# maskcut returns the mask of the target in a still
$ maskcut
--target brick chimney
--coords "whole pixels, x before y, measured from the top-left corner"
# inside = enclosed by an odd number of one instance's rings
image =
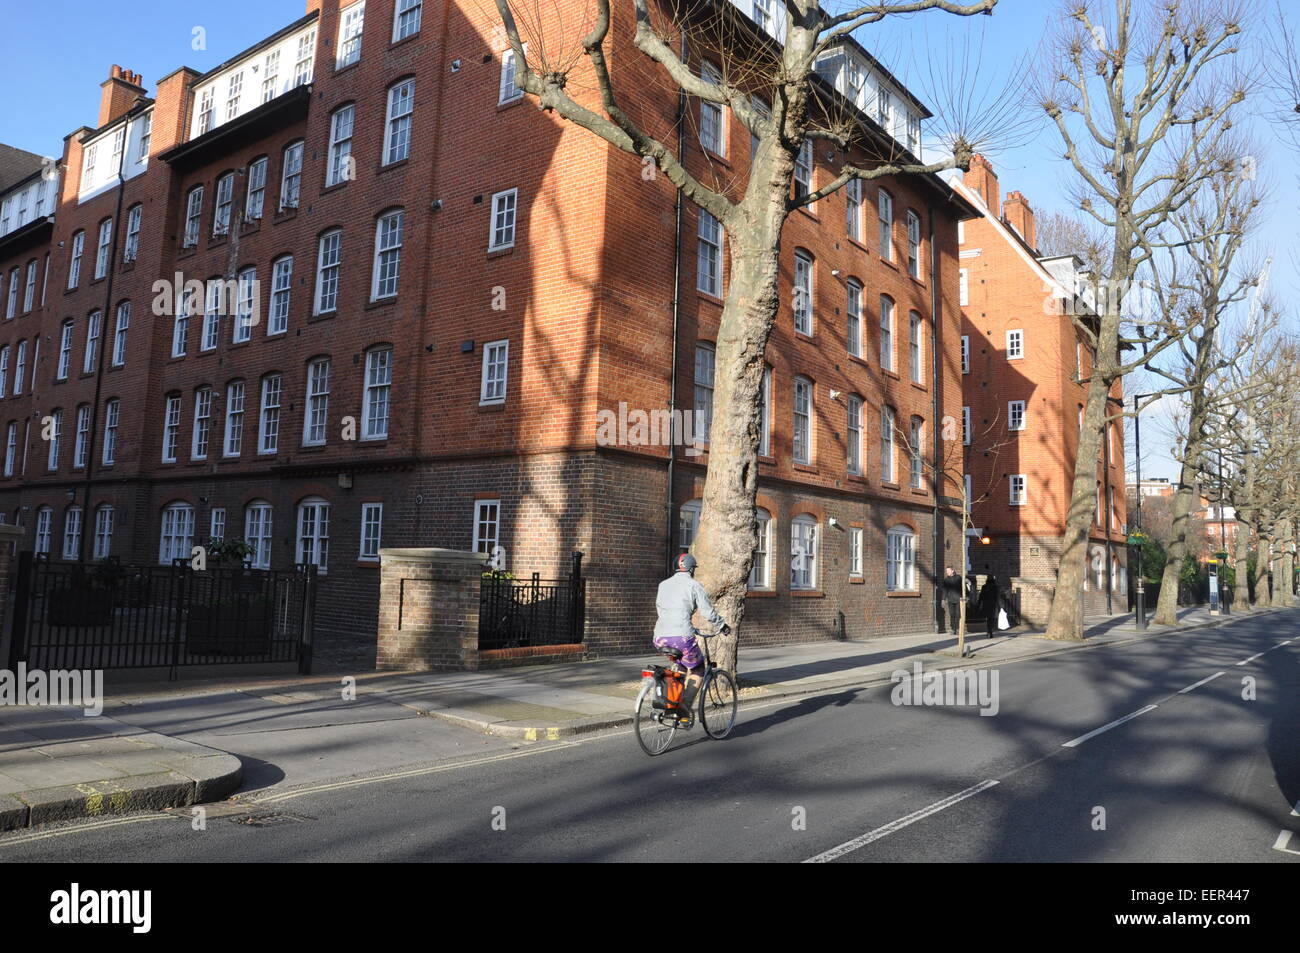
[[[1000,190],[997,176],[988,160],[979,154],[975,154],[971,161],[969,170],[964,175],[964,184],[979,194],[990,211],[996,216],[1000,207]]]
[[[1018,191],[1011,191],[1007,195],[1002,208],[1002,219],[1015,230],[1031,248],[1036,248],[1035,219],[1032,209],[1022,193]]]
[[[145,95],[142,76],[115,64],[111,68],[110,77],[101,84],[101,105],[99,115],[98,126],[102,127],[127,112],[139,96]]]

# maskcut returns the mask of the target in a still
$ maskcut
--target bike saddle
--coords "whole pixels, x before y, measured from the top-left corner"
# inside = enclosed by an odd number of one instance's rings
[[[661,654],[664,654],[674,661],[680,661],[684,654],[681,649],[669,647],[661,647],[657,649]]]

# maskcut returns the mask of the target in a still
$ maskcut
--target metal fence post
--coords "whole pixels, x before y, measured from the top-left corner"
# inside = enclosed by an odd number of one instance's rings
[[[27,649],[26,643],[34,559],[34,552],[24,551],[18,554],[16,578],[14,592],[14,609],[12,615],[8,667],[11,672],[16,672],[18,663],[26,659]]]
[[[299,654],[299,674],[311,674],[313,659],[313,636],[317,565],[307,564],[304,585],[304,596]]]

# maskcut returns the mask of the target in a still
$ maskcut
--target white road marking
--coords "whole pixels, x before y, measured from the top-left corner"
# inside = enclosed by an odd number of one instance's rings
[[[1237,666],[1243,666],[1261,657],[1266,652],[1260,652],[1248,658],[1243,660],[1236,663]]]
[[[1300,801],[1297,801],[1294,807],[1291,812],[1290,811],[1291,816],[1300,816]]]
[[[79,823],[74,826],[12,834],[0,837],[0,848],[19,845],[50,838],[146,821],[163,820],[175,820],[177,815],[156,813],[135,815],[84,823]]]
[[[1207,683],[1225,674],[1222,670],[1212,675],[1178,691],[1181,694],[1186,694]]]
[[[1158,707],[1155,703],[1141,709],[1105,725],[1086,734],[1064,743],[1062,747],[1074,747],[1104,732],[1129,721]]]
[[[1277,839],[1273,845],[1273,849],[1283,852],[1300,855],[1300,850],[1293,849],[1288,846],[1292,835],[1292,831],[1283,829],[1279,834]]]
[[[804,863],[825,863],[836,859],[934,814],[998,784],[998,780],[987,780],[933,804],[859,836],[804,861]]]

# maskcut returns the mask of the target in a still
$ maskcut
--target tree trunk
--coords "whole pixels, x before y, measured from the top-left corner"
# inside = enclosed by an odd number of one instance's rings
[[[1235,581],[1232,607],[1234,611],[1250,611],[1252,607],[1249,596],[1248,562],[1249,552],[1249,522],[1242,519],[1242,512],[1237,510],[1236,531],[1234,539],[1234,555]]]
[[[758,474],[757,451],[760,435],[760,394],[767,344],[779,306],[779,247],[785,208],[769,202],[769,207],[746,212],[744,227],[728,237],[730,270],[728,291],[715,344],[716,360],[708,465],[694,554],[699,562],[698,575],[720,614],[728,620],[732,633],[715,638],[711,646],[714,660],[725,669],[737,673],[738,637],[744,615],[748,579],[757,542],[755,507]],[[772,572],[780,572],[780,542],[772,539]]]
[[[1083,588],[1087,566],[1087,555],[1091,529],[1096,511],[1097,462],[1101,446],[1101,436],[1110,386],[1096,370],[1088,388],[1083,423],[1079,437],[1071,495],[1063,538],[1061,558],[1045,638],[1071,641],[1082,640],[1083,618]],[[1110,334],[1110,352],[1114,353],[1117,343],[1118,315]],[[1097,348],[1099,359],[1106,345],[1106,329],[1104,324]]]
[[[1279,521],[1275,543],[1273,606],[1291,607],[1294,597],[1294,533],[1292,520],[1288,518]]]
[[[1161,625],[1176,625],[1180,577],[1187,552],[1187,526],[1195,493],[1196,468],[1190,463],[1199,453],[1199,441],[1190,439],[1181,469],[1179,485],[1174,497],[1171,538],[1166,548],[1166,559],[1155,613],[1151,622]]]

